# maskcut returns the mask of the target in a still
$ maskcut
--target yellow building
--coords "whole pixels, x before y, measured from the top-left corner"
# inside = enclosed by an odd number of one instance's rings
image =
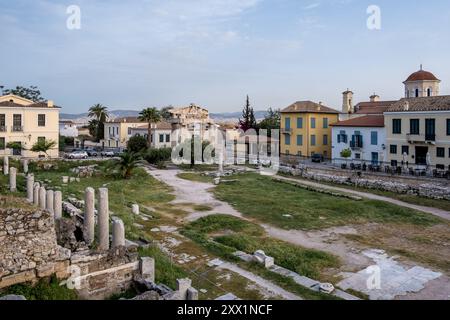
[[[40,102],[36,103],[30,100],[15,95],[11,95],[0,96],[0,155],[10,155],[21,156],[29,158],[36,158],[45,155],[30,151],[31,147],[39,140],[51,140],[56,142],[56,146],[47,152],[48,156],[52,158],[59,158],[58,142],[59,144],[59,107],[55,106],[52,101]],[[9,143],[15,143],[19,148],[12,149],[6,148]]]
[[[280,155],[294,155],[310,157],[314,154],[319,154],[326,158],[331,157],[331,151],[332,141],[331,128],[330,124],[337,122],[340,112],[334,109],[309,101],[301,101],[293,104],[281,111],[281,132]]]
[[[131,130],[141,127],[147,123],[141,121],[138,117],[123,117],[121,118],[117,118],[113,120],[108,121],[104,123],[104,138],[101,142],[102,146],[108,148],[126,148],[127,143],[132,134]]]

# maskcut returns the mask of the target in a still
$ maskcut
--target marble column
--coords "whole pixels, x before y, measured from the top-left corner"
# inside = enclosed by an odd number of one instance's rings
[[[85,191],[85,195],[84,199],[85,203],[84,210],[84,232],[83,230],[84,239],[87,245],[91,245],[95,238],[95,217],[94,213],[95,209],[95,189],[88,187]]]
[[[54,213],[54,191],[52,190],[48,190],[46,193],[46,209],[53,217]]]
[[[17,173],[17,169],[13,167],[9,169],[9,179],[10,191],[12,192],[16,192],[17,190],[17,185],[16,181]]]
[[[46,208],[46,190],[44,186],[41,186],[39,190],[39,203],[40,209],[45,210]]]
[[[62,218],[62,192],[60,191],[55,191],[54,194],[54,212],[55,220],[58,220]]]
[[[40,188],[40,184],[37,182],[34,183],[33,198],[33,204],[36,206],[40,205],[39,204],[39,198]]]
[[[112,235],[112,247],[115,248],[123,246],[125,246],[125,229],[123,221],[119,219],[115,219],[113,222]]]
[[[3,163],[3,173],[4,175],[8,175],[9,173],[9,158],[8,156],[4,156]]]
[[[98,221],[98,248],[101,250],[109,250],[109,209],[108,188],[99,188],[99,198]]]
[[[30,174],[28,174],[26,180],[27,196],[27,200],[29,203],[33,203],[34,187],[34,175]]]
[[[26,175],[28,172],[28,161],[27,159],[23,159],[22,161],[23,171]]]

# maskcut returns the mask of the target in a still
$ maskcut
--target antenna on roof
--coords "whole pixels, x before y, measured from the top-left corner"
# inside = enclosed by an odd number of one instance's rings
[[[423,65],[421,63],[420,65],[420,69],[422,72],[423,68]]]

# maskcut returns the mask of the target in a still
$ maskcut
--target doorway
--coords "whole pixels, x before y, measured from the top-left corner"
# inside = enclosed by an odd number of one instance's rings
[[[415,150],[416,165],[425,165],[427,164],[426,159],[428,151],[428,147],[416,147]]]

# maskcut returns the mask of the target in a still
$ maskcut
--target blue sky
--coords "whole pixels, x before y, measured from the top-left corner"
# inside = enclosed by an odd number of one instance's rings
[[[403,81],[423,63],[425,69],[434,72],[442,81],[441,94],[450,94],[450,3],[446,0],[414,1],[398,0],[195,0],[60,0],[0,0],[0,35],[3,42],[0,57],[0,85],[11,87],[18,85],[38,85],[45,97],[63,106],[63,112],[77,113],[86,111],[92,104],[101,103],[112,109],[139,109],[147,106],[186,105],[193,102],[206,107],[212,112],[228,112],[240,110],[248,93],[255,109],[264,110],[269,107],[282,108],[297,100],[321,101],[334,108],[341,108],[341,92],[348,88],[354,90],[357,101],[364,101],[375,92],[385,99],[397,99],[403,96]],[[68,5],[78,5],[81,10],[81,30],[68,30],[66,26]],[[369,30],[366,25],[368,6],[373,4],[381,8],[381,30]]]

